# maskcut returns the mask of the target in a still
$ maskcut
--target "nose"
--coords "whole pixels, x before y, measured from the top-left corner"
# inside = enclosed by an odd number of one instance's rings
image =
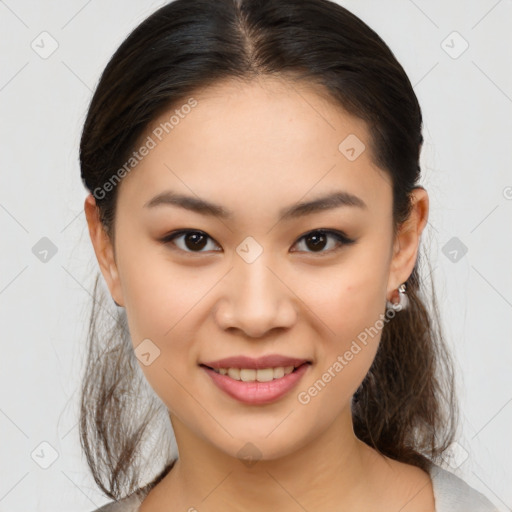
[[[261,338],[273,329],[282,328],[290,328],[296,321],[298,308],[297,303],[297,297],[290,288],[283,276],[269,265],[269,261],[261,255],[255,262],[248,263],[237,256],[234,261],[234,268],[224,277],[221,289],[221,296],[215,312],[217,324],[224,330],[233,330],[242,331],[247,337]]]

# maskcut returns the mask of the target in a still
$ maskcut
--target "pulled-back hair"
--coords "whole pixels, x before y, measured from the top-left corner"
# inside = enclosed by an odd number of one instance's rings
[[[370,27],[343,7],[329,0],[175,0],[156,11],[131,33],[114,54],[103,73],[90,104],[80,143],[81,178],[95,198],[102,224],[113,242],[118,186],[106,187],[123,167],[151,122],[164,112],[188,100],[193,94],[226,79],[248,82],[259,77],[278,77],[292,83],[308,83],[344,110],[366,122],[370,134],[369,149],[376,165],[388,173],[392,181],[394,232],[410,213],[412,190],[420,184],[419,157],[423,141],[421,109],[407,75],[386,44]],[[418,260],[406,284],[410,305],[384,326],[376,358],[352,400],[353,425],[357,437],[386,456],[426,469],[431,461],[438,461],[455,436],[457,420],[452,363],[441,334],[433,286],[425,293]],[[117,500],[136,490],[144,480],[155,486],[172,467],[171,443],[172,429],[162,402],[145,384],[130,342],[124,310],[120,312],[100,293],[99,272],[96,278],[81,399],[80,439],[95,481],[106,495]],[[162,459],[160,467],[144,443],[151,444]],[[154,429],[164,426],[157,436]]]

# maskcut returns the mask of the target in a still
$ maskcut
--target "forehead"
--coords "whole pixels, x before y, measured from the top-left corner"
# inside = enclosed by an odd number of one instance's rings
[[[167,188],[203,197],[215,198],[215,202],[252,206],[300,199],[309,194],[313,196],[334,188],[365,197],[365,202],[386,201],[385,187],[390,188],[389,176],[374,164],[370,149],[369,133],[365,122],[349,114],[316,86],[273,78],[259,79],[250,82],[224,81],[194,93],[162,114],[150,124],[135,149],[151,140],[152,147],[123,180],[119,197],[141,206],[152,196]]]

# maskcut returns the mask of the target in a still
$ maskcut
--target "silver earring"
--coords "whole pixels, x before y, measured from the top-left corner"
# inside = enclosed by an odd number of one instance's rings
[[[406,309],[409,305],[409,299],[406,292],[406,287],[404,282],[398,287],[399,297],[399,301],[396,303],[389,301],[386,302],[387,310],[392,309],[396,311],[400,311]]]

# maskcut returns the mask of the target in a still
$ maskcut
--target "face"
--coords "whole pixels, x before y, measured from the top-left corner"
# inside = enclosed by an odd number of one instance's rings
[[[269,79],[249,84],[222,83],[194,95],[195,107],[183,109],[172,129],[162,133],[161,123],[169,122],[170,111],[154,121],[141,141],[151,137],[155,144],[119,185],[115,225],[115,260],[101,267],[113,296],[126,310],[132,342],[147,380],[168,408],[172,421],[225,454],[235,456],[248,441],[268,460],[293,452],[319,437],[334,421],[348,425],[351,398],[365,376],[375,356],[384,322],[393,320],[385,316],[385,302],[395,288],[408,277],[414,263],[417,238],[404,239],[401,247],[393,237],[391,182],[389,176],[373,163],[367,126],[309,88]],[[243,356],[256,359],[269,354],[295,359],[297,369],[281,378],[282,370],[242,372],[242,379],[274,379],[263,383],[236,382],[236,369],[224,376],[202,366],[225,358]],[[264,367],[285,367],[289,361],[262,362]],[[250,369],[251,363],[235,362],[219,365]],[[181,205],[171,195],[191,198]],[[202,200],[216,207],[198,206]]]

